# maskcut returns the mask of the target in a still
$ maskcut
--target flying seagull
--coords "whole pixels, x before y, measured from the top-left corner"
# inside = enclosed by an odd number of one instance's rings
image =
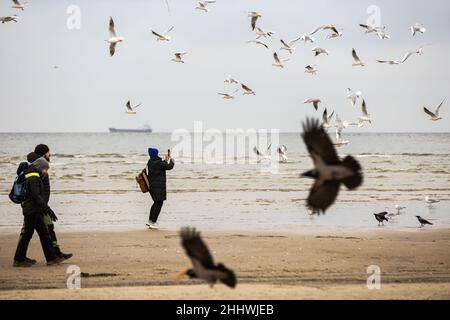
[[[109,26],[109,30],[110,38],[107,40],[106,41],[110,44],[109,49],[109,51],[111,58],[114,54],[116,49],[116,45],[119,43],[124,41],[124,38],[122,37],[118,37],[116,33],[115,28],[114,22],[112,17],[110,17]]]
[[[365,63],[361,60],[357,54],[355,49],[353,47],[352,52],[352,56],[354,60],[353,66],[363,66],[361,67],[365,66]]]
[[[228,100],[233,100],[235,98],[235,94],[240,90],[236,89],[233,93],[219,93],[217,94],[223,96],[223,99]]]
[[[241,83],[241,86],[244,91],[243,95],[251,95],[255,96],[257,94],[254,91],[244,84]]]
[[[426,225],[433,225],[433,224],[425,219],[421,218],[423,217],[417,216],[416,217],[421,225],[420,229],[421,228],[422,228]]]
[[[365,100],[363,100],[362,105],[362,115],[359,119],[363,122],[367,122],[372,123],[373,119],[372,119],[370,114],[368,113],[366,104]]]
[[[333,33],[338,34],[340,34],[336,26],[332,24],[327,24],[329,25],[323,25],[317,28],[311,32],[310,31],[310,35],[314,35],[316,33],[321,30],[329,30]]]
[[[287,152],[287,147],[284,145],[280,146],[282,147],[277,148],[277,152],[279,155],[281,163],[282,162],[286,162],[288,161]]]
[[[237,280],[233,271],[221,263],[215,265],[213,258],[208,248],[200,236],[200,233],[195,230],[195,228],[191,228],[185,227],[180,230],[181,243],[185,251],[192,263],[193,268],[181,271],[176,276],[176,283],[179,283],[183,277],[187,275],[191,278],[203,280],[210,284],[211,288],[218,281],[232,288],[236,288]]]
[[[210,11],[208,9],[208,4],[214,3],[217,1],[213,0],[207,0],[205,1],[200,1],[198,6],[194,9],[196,9],[200,10],[206,12]]]
[[[325,108],[325,109],[322,116],[322,126],[324,129],[324,130],[328,131],[329,128],[331,128],[331,121],[334,115],[334,111],[328,116],[327,108]]]
[[[288,43],[287,43],[282,39],[280,39],[280,41],[282,44],[281,50],[285,50],[292,54],[295,49],[293,46],[300,38],[297,38],[292,40]]]
[[[366,31],[365,33],[377,33],[384,30],[386,28],[384,27],[379,27],[371,26],[363,24],[360,24],[359,26],[367,30]]]
[[[380,30],[377,32],[376,33],[381,40],[390,39],[391,39],[391,36],[384,31],[386,30]]]
[[[181,53],[179,52],[174,54],[175,56],[176,57],[170,60],[178,63],[186,63],[182,60],[182,56],[187,54],[187,52],[183,52]]]
[[[305,68],[305,73],[308,73],[314,75],[316,74],[318,70],[315,68],[315,64],[314,66],[308,65]]]
[[[381,212],[383,213],[378,213],[374,214],[375,217],[378,222],[379,227],[381,223],[381,225],[384,225],[384,221],[388,222],[389,221],[387,217],[386,217],[388,214],[388,212]]]
[[[249,11],[248,13],[248,17],[251,17],[251,24],[252,30],[255,30],[257,20],[263,16],[259,13],[254,11]]]
[[[331,27],[333,28],[330,28],[331,33],[326,37],[329,39],[338,38],[343,36],[342,32],[341,32],[335,27]]]
[[[306,43],[311,42],[309,43],[313,43],[315,42],[315,38],[310,35],[307,35],[305,34],[301,36],[300,40]]]
[[[272,37],[274,34],[275,33],[271,31],[267,31],[261,28],[257,27],[256,28],[256,39],[260,39],[260,37],[264,37],[264,38],[268,37],[272,38]]]
[[[257,156],[257,162],[260,163],[263,159],[267,160],[270,159],[271,150],[272,144],[269,144],[267,148],[267,152],[268,153],[264,154],[261,152],[259,150],[256,146],[253,149],[254,152]]]
[[[234,84],[240,84],[240,81],[235,79],[230,75],[224,80],[225,83]]]
[[[351,89],[349,88],[347,88],[347,99],[349,99],[353,107],[354,105],[355,107],[357,99],[361,97],[362,96],[362,92],[360,91],[355,92]]]
[[[275,52],[274,51],[273,57],[275,61],[274,65],[273,63],[272,65],[276,67],[284,68],[284,66],[283,62],[289,61],[289,59],[282,59],[280,60],[277,53]]]
[[[398,65],[403,63],[407,61],[412,55],[416,53],[420,55],[423,54],[423,47],[422,47],[418,49],[418,50],[406,53],[402,59],[403,60],[397,61],[399,60],[377,60],[377,62],[385,64],[394,65]]]
[[[158,33],[153,30],[151,30],[153,35],[155,35],[157,37],[157,41],[169,41],[171,40],[171,36],[167,35],[175,28],[172,26],[163,34]]]
[[[303,103],[305,104],[312,103],[316,111],[317,111],[320,103],[322,102],[320,98],[312,98],[305,100]]]
[[[268,45],[262,41],[257,39],[255,40],[251,40],[246,42],[249,43],[255,43],[263,46],[267,49],[269,49]]]
[[[426,30],[427,30],[423,24],[417,23],[410,27],[410,28],[412,36],[414,36],[418,33],[422,34],[426,32]]]
[[[338,114],[336,114],[335,125],[336,128],[341,131],[349,126],[349,123],[346,121],[342,121]]]
[[[318,47],[314,47],[312,50],[314,53],[315,51],[315,56],[319,56],[320,54],[324,54],[329,55],[329,54],[328,50]]]
[[[127,101],[126,106],[127,111],[125,112],[128,114],[136,114],[136,113],[135,109],[139,107],[140,106],[142,105],[140,104],[133,106],[131,106],[131,102],[129,101]]]
[[[425,202],[431,207],[433,204],[441,202],[439,201],[441,200],[431,198],[428,196],[425,197]]]
[[[347,145],[350,143],[349,141],[342,138],[342,134],[343,128],[342,126],[340,127],[336,127],[336,141],[333,145],[339,148]]]
[[[307,202],[309,209],[325,212],[335,201],[338,195],[342,183],[349,189],[353,190],[359,187],[363,181],[362,170],[360,165],[353,157],[347,156],[342,162],[338,157],[337,153],[328,135],[317,120],[307,119],[306,124],[303,124],[303,132],[302,136],[307,148],[314,163],[315,169],[309,171],[302,174],[303,177],[315,179],[315,182],[311,189]]]
[[[430,111],[430,110],[425,107],[424,108],[424,112],[430,116],[431,118],[430,120],[435,122],[444,119],[438,114],[440,113],[440,109],[445,101],[445,98],[437,108],[435,112],[434,113]]]
[[[8,22],[13,21],[17,23],[18,21],[18,16],[16,15],[12,15],[10,16],[5,16],[0,18],[0,22],[3,24]]]
[[[24,4],[27,4],[27,2],[24,2],[23,4],[18,0],[12,0],[13,2],[13,6],[11,7],[15,9],[19,9],[23,11],[24,11],[25,7]]]

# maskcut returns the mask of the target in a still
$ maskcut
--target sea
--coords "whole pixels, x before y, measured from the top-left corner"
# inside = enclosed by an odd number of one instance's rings
[[[334,205],[323,215],[312,214],[305,206],[312,180],[299,177],[301,173],[312,168],[312,162],[306,150],[300,133],[283,133],[246,139],[244,145],[226,133],[209,135],[160,133],[0,133],[0,232],[19,232],[23,219],[20,206],[11,202],[8,197],[19,165],[39,142],[49,145],[52,154],[50,173],[52,192],[49,204],[58,216],[57,229],[68,231],[90,231],[135,230],[144,229],[152,202],[149,194],[140,193],[135,177],[146,165],[148,147],[157,147],[163,157],[170,148],[175,161],[175,168],[167,174],[168,197],[158,221],[162,230],[176,230],[183,226],[192,226],[204,230],[236,230],[260,232],[306,232],[319,229],[339,231],[352,230],[409,230],[413,232],[426,232],[430,230],[450,227],[450,134],[414,133],[350,133],[345,136],[349,144],[337,150],[341,158],[352,154],[362,165],[364,176],[363,184],[358,190],[350,191],[342,188]],[[391,213],[389,222],[380,227],[372,214],[384,211]],[[287,162],[280,163],[276,149],[282,145],[287,147]],[[418,215],[431,221],[435,225],[420,230],[416,217]],[[426,195],[441,201],[430,208],[424,201]],[[253,150],[255,146],[264,154],[271,155],[258,157]],[[395,205],[407,207],[400,214],[396,214]],[[267,148],[271,141],[270,153]]]

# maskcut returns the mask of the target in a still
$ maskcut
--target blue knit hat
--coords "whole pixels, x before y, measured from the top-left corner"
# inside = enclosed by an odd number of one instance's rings
[[[159,150],[155,148],[148,148],[148,153],[150,157],[154,157],[158,156],[159,152]]]

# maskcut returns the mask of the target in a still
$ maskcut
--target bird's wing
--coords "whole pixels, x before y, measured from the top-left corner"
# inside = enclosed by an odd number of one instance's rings
[[[202,266],[208,269],[214,267],[214,261],[205,243],[201,238],[199,233],[195,229],[187,228],[183,228],[180,233],[182,246],[183,246],[187,254],[191,260],[194,265],[196,259],[198,261],[202,264]]]
[[[262,155],[259,150],[258,150],[256,146],[253,148],[254,153],[259,156],[261,156]]]
[[[313,105],[316,111],[318,110],[319,101],[318,100],[314,100],[316,101],[313,101]]]
[[[339,192],[340,186],[340,182],[336,181],[330,181],[320,184],[317,181],[312,187],[309,195],[307,201],[308,206],[312,209],[324,211],[333,204]]]
[[[284,46],[287,48],[291,47],[283,40],[281,38],[280,41],[283,45]]]
[[[391,61],[381,60],[377,60],[377,62],[382,63],[388,63]]]
[[[109,47],[110,56],[113,56],[115,52],[116,44],[118,43],[111,43]]]
[[[162,38],[164,37],[160,34],[152,30],[152,34],[153,34],[158,37],[161,38]]]
[[[325,107],[325,109],[322,116],[323,122],[326,123],[328,122],[328,117],[327,110]]]
[[[289,46],[292,46],[296,42],[302,38],[301,36],[299,37],[294,39],[289,42]]]
[[[249,92],[252,91],[249,87],[244,84],[241,84],[242,89],[244,89],[244,90]]]
[[[130,111],[133,111],[132,107],[131,109],[131,104],[129,100],[126,104],[126,108]]]
[[[362,24],[359,24],[359,26],[368,30],[370,29],[370,27],[366,25]]]
[[[20,4],[21,3],[17,0],[13,0],[13,2],[14,4],[19,6]]]
[[[231,96],[229,94],[225,93],[218,93],[218,95],[227,96]]]
[[[166,31],[166,35],[171,32],[174,28],[174,26],[172,26]]]
[[[410,58],[412,55],[416,53],[416,51],[411,51],[413,52],[410,52],[406,54],[405,55],[401,61],[401,63],[407,62],[405,61]]]
[[[272,144],[269,144],[267,148],[267,153],[270,154],[271,152],[271,150]]]
[[[117,37],[116,33],[115,28],[114,22],[112,17],[110,17],[109,28],[109,32],[112,38],[113,37]]]
[[[368,113],[366,104],[365,100],[363,100],[362,105],[362,112],[364,116],[368,116]]]
[[[310,33],[309,35],[312,35],[316,33],[320,30],[324,28],[324,26],[321,26],[317,28],[311,32]]]
[[[352,55],[355,61],[359,63],[360,61],[361,63],[361,61],[357,54],[355,49],[352,50]]]
[[[445,102],[445,98],[437,108],[435,112],[436,116],[439,116],[440,109],[444,103]]]
[[[258,18],[258,16],[252,16],[251,21],[252,30],[254,30],[256,26],[256,22]]]
[[[429,110],[425,107],[424,108],[424,112],[430,116],[434,118],[435,116],[436,118],[436,114],[435,114]]]
[[[274,59],[277,63],[281,63],[278,56],[276,52],[273,54]]]
[[[328,119],[330,122],[334,114],[334,110],[330,115],[329,117],[328,115]]]
[[[134,106],[133,109],[133,110],[136,109],[140,106],[141,106],[141,103],[139,103],[139,104]]]
[[[307,119],[306,124],[303,124],[303,131],[302,137],[310,154],[314,161],[316,161],[315,157],[321,157],[326,164],[339,164],[340,162],[333,144],[325,130],[320,126],[318,121],[311,119]]]

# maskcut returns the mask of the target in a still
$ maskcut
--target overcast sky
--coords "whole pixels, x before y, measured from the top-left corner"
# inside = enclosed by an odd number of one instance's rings
[[[20,12],[11,8],[11,1],[0,2],[0,16],[18,13],[20,22],[0,24],[0,132],[79,132],[106,131],[108,127],[139,127],[148,122],[156,131],[171,131],[178,128],[193,129],[194,120],[203,120],[205,128],[261,128],[297,131],[306,116],[320,116],[324,107],[337,111],[346,120],[353,121],[360,113],[360,107],[352,107],[346,97],[346,87],[362,91],[375,123],[360,130],[364,132],[448,132],[450,127],[450,100],[440,110],[444,120],[433,124],[422,111],[423,105],[434,109],[450,92],[449,60],[450,50],[450,2],[446,0],[421,1],[413,0],[390,1],[384,0],[305,1],[283,0],[217,0],[206,14],[194,9],[198,1],[188,0],[169,0],[171,10],[169,14],[164,0],[98,0],[94,1],[28,0],[26,11]],[[326,39],[326,32],[317,33],[315,45],[329,49],[330,56],[313,57],[312,45],[298,42],[296,51],[283,69],[272,67],[272,53],[277,50],[282,57],[289,55],[280,51],[279,38],[290,40],[321,25],[333,23],[343,30],[344,37],[337,39]],[[366,35],[357,24],[368,22],[367,7],[377,5],[381,10],[381,22],[393,39],[383,41],[374,35]],[[251,9],[263,14],[257,25],[276,33],[276,39],[268,42],[270,50],[245,42],[254,38],[247,13]],[[216,92],[231,92],[235,88],[222,82],[230,73],[256,91],[256,97],[238,95],[234,101],[224,101]],[[117,33],[126,39],[118,46],[114,57],[109,57],[107,44],[109,15],[114,18]],[[402,66],[378,65],[374,59],[401,59],[406,52],[414,50],[424,44],[432,44],[425,47],[423,56],[414,56]],[[81,10],[81,29],[67,29],[67,7],[77,5]],[[163,32],[173,25],[172,41],[163,43],[156,41],[150,29]],[[135,117],[125,114],[124,104],[128,100],[143,104]],[[365,68],[352,67],[351,50],[353,46],[367,63]],[[313,97],[320,97],[324,102],[318,113],[301,101]],[[409,27],[417,22],[423,23],[428,29],[424,35],[411,36]],[[171,61],[173,52],[188,51],[183,65]],[[320,72],[315,77],[305,74],[304,66],[315,63]]]

